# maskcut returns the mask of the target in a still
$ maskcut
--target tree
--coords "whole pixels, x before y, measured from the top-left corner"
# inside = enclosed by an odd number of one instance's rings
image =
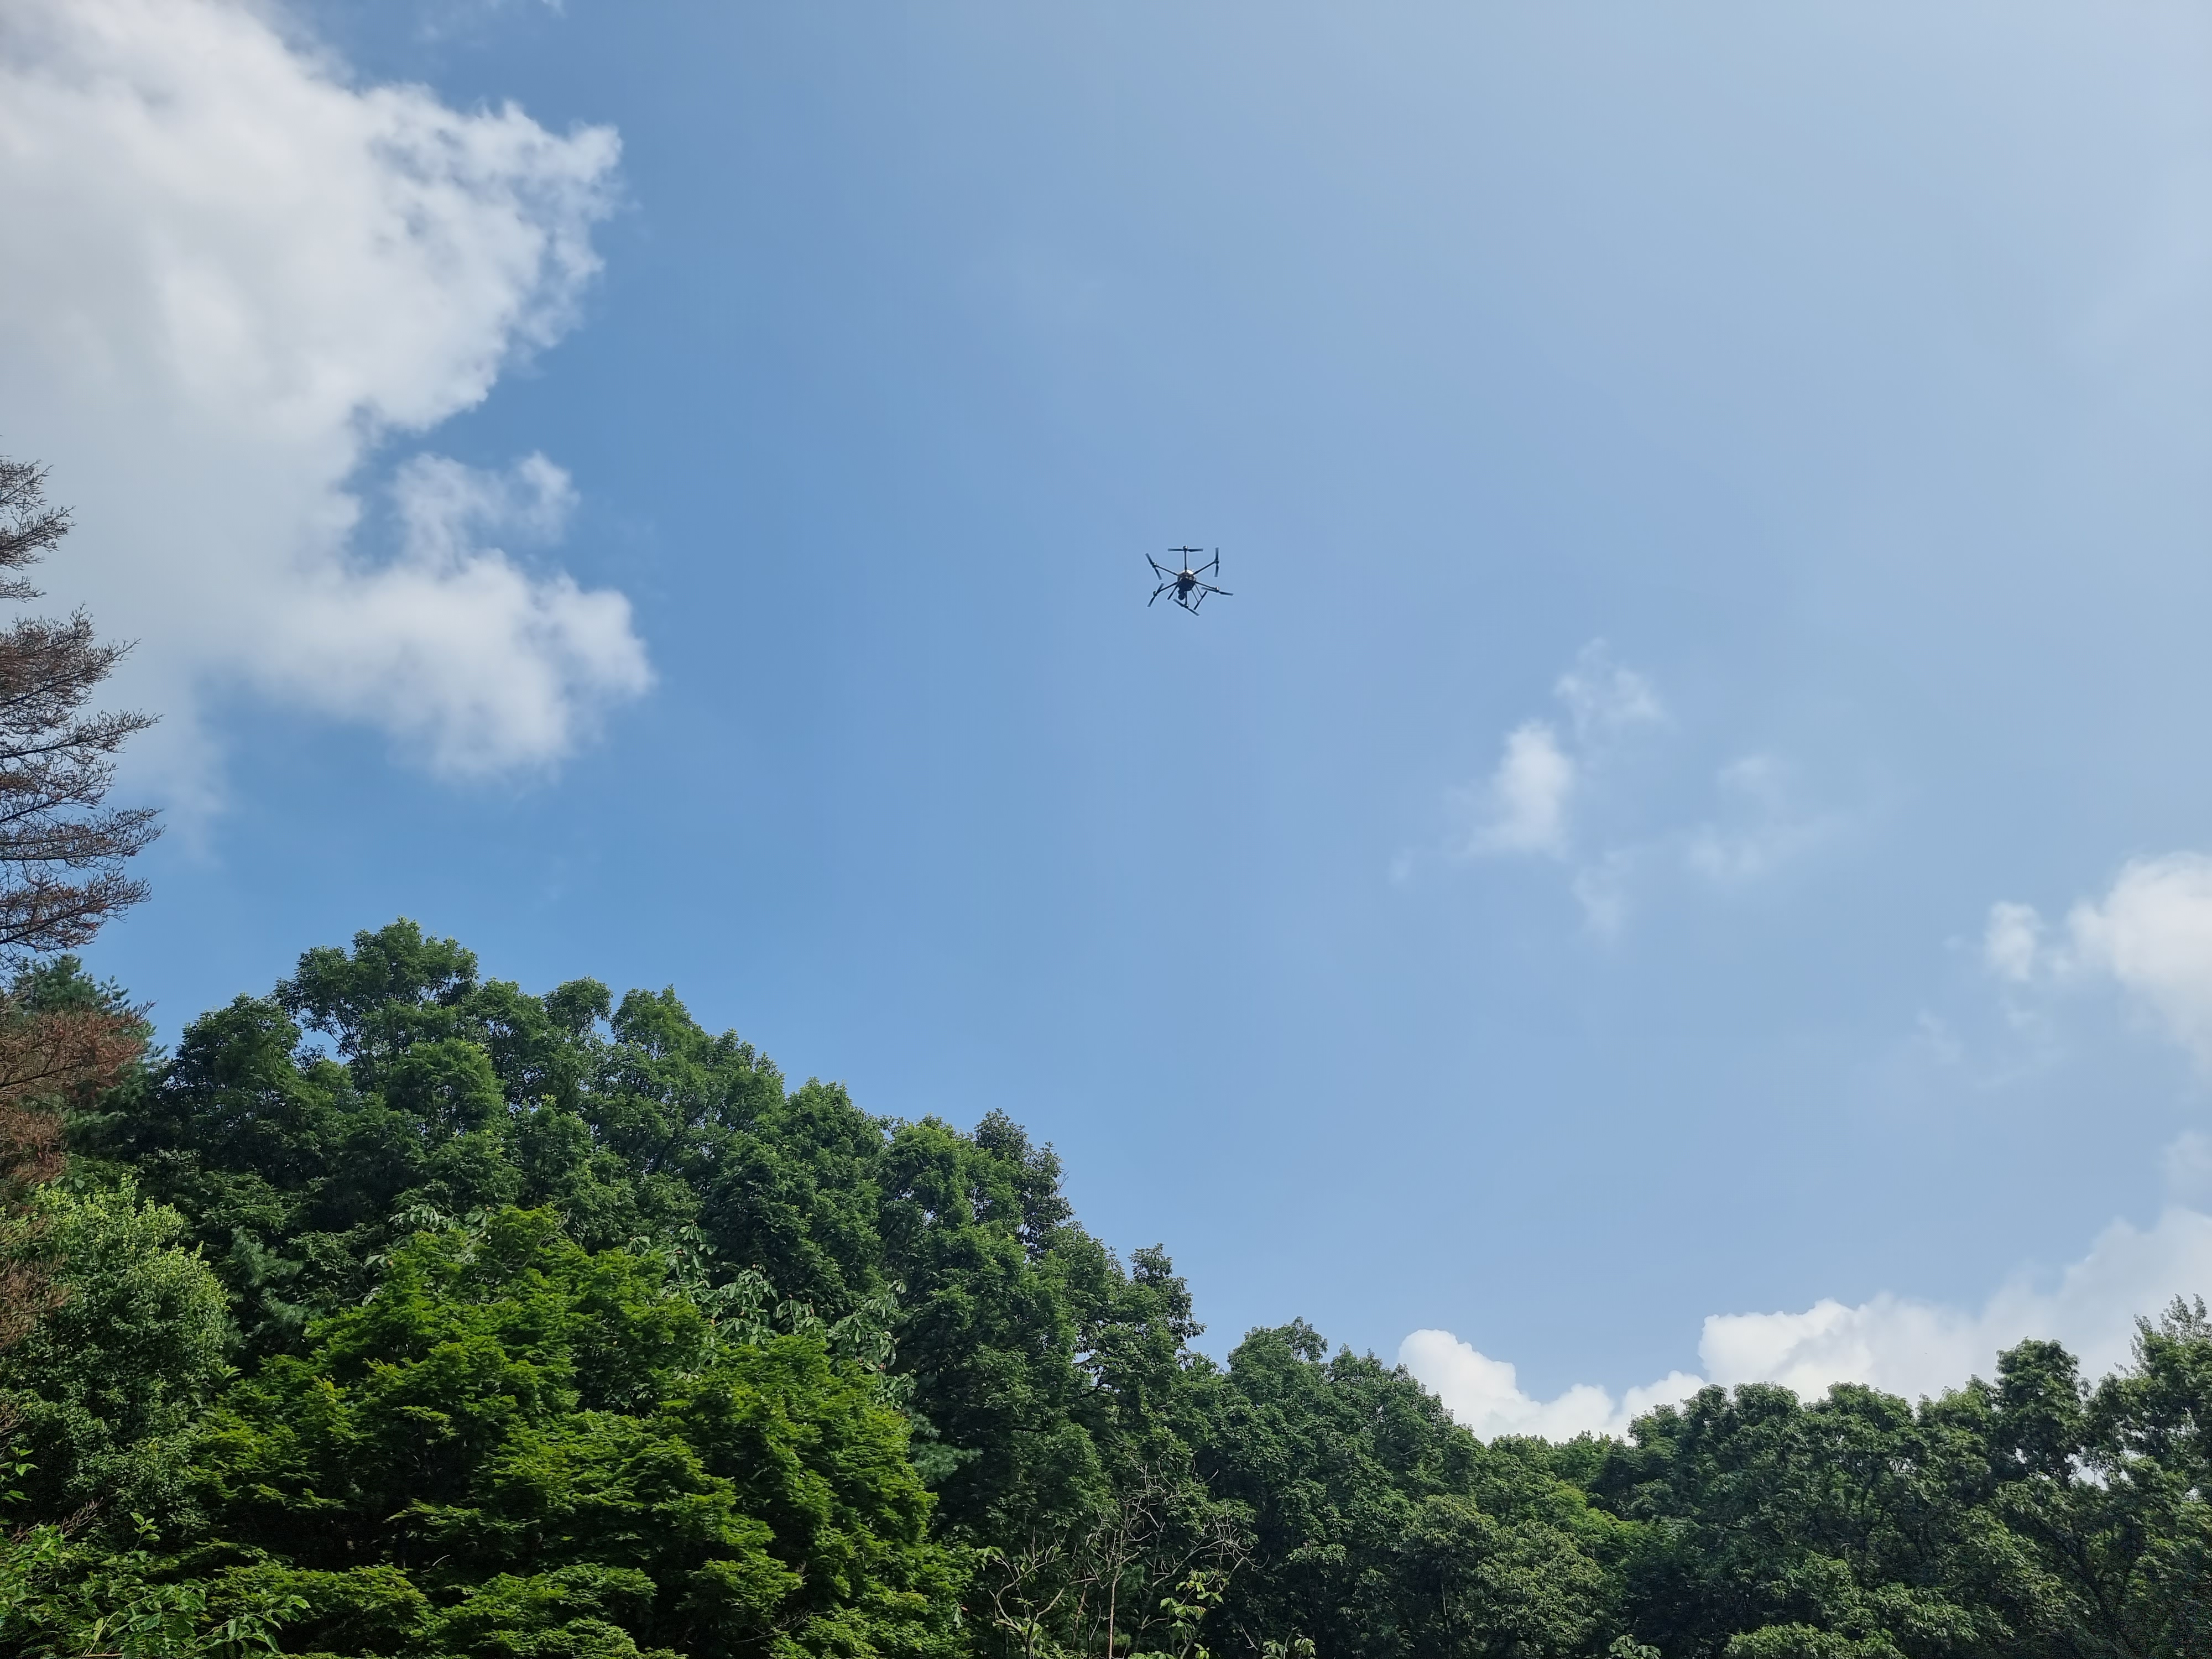
[[[1738,1659],[1954,1659],[2040,1651],[2022,1640],[2018,1619],[2027,1589],[2017,1544],[1987,1510],[2004,1425],[1982,1383],[1918,1406],[1859,1385],[1840,1383],[1810,1405],[1778,1384],[1708,1387],[1680,1407],[1662,1407],[1632,1425],[1632,1444],[1611,1446],[1595,1480],[1600,1501],[1650,1526],[1649,1543],[1628,1571],[1636,1635],[1668,1653],[1726,1653]]]
[[[766,1055],[695,1020],[675,994],[572,980],[539,996],[481,974],[473,954],[405,921],[303,956],[293,977],[193,1021],[168,1057],[70,1116],[70,1175],[40,1197],[71,1300],[0,1366],[0,1443],[20,1443],[0,1504],[0,1650],[44,1659],[118,1650],[105,1630],[154,1630],[178,1659],[279,1630],[287,1653],[448,1659],[2212,1659],[2212,1320],[2193,1302],[2142,1328],[2134,1364],[2091,1387],[2058,1344],[2027,1341],[2001,1358],[1996,1378],[1915,1403],[1846,1384],[1813,1401],[1767,1384],[1713,1389],[1639,1418],[1629,1440],[1478,1440],[1404,1370],[1329,1346],[1304,1322],[1250,1333],[1221,1366],[1199,1352],[1192,1294],[1161,1248],[1117,1255],[1077,1223],[1053,1151],[995,1112],[972,1128],[871,1115],[834,1084],[788,1085]],[[23,1009],[124,1005],[64,959],[17,980]],[[112,1241],[71,1202],[106,1192]],[[214,1345],[216,1284],[238,1340]]]
[[[2202,1300],[2176,1299],[2156,1322],[2138,1319],[2133,1363],[2088,1389],[2080,1382],[2073,1358],[2055,1343],[2026,1342],[2002,1357],[1999,1421],[2004,1482],[1996,1505],[2012,1534],[2024,1540],[2039,1574],[2033,1622],[2069,1656],[2196,1659],[2212,1652],[2212,1326]]]
[[[74,949],[89,941],[106,918],[145,897],[145,885],[125,874],[125,865],[159,834],[151,809],[105,807],[102,803],[112,780],[115,755],[127,738],[153,724],[153,717],[134,712],[85,713],[85,705],[130,646],[96,641],[90,618],[81,608],[65,620],[21,617],[0,636],[0,954],[16,957]],[[40,561],[69,531],[69,513],[46,506],[42,468],[0,458],[0,571],[18,572]],[[0,575],[0,599],[29,600],[40,593],[20,574]]]
[[[586,1251],[550,1212],[508,1208],[466,1225],[416,1233],[394,1250],[375,1297],[312,1326],[307,1351],[269,1360],[213,1414],[200,1460],[210,1527],[194,1544],[199,1560],[228,1565],[210,1601],[297,1599],[289,1649],[507,1659],[520,1654],[630,1659],[671,1647],[696,1659],[948,1658],[956,1648],[959,1559],[927,1538],[932,1501],[905,1456],[908,1427],[866,1366],[836,1355],[832,1332],[773,1333],[748,1320],[718,1323],[672,1255],[655,1249]]]
[[[0,1362],[0,1405],[15,1419],[9,1437],[31,1465],[16,1477],[35,1514],[80,1517],[130,1535],[127,1516],[173,1505],[191,1453],[193,1425],[231,1376],[227,1362],[231,1331],[223,1287],[198,1255],[179,1245],[187,1224],[173,1208],[143,1202],[127,1182],[112,1190],[73,1191],[51,1185],[35,1196],[62,1298]]]
[[[1589,1506],[1582,1493],[1551,1473],[1524,1443],[1482,1444],[1405,1371],[1341,1350],[1332,1358],[1321,1334],[1302,1321],[1249,1334],[1213,1385],[1212,1425],[1200,1462],[1214,1492],[1250,1515],[1255,1558],[1230,1581],[1216,1635],[1228,1651],[1295,1651],[1302,1640],[1322,1655],[1356,1659],[1522,1659],[1599,1652],[1617,1631],[1616,1588],[1607,1565],[1632,1541],[1633,1529]]]
[[[125,874],[125,865],[158,834],[151,810],[104,807],[118,750],[152,720],[137,713],[85,713],[85,705],[128,647],[96,641],[89,617],[80,609],[64,621],[24,617],[0,634],[0,963],[17,969],[15,982],[0,998],[0,1352],[22,1339],[56,1294],[31,1237],[37,1223],[27,1196],[61,1169],[60,1101],[106,1086],[143,1052],[145,1031],[139,1012],[82,981],[73,962],[42,973],[36,959],[86,944],[107,918],[145,896],[144,884]],[[58,544],[69,530],[69,512],[46,505],[43,468],[0,457],[0,599],[27,601],[39,593],[21,574]]]

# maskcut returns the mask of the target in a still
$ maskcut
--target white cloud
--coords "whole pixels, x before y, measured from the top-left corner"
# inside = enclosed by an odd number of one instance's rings
[[[1469,854],[1539,854],[1564,858],[1571,848],[1571,810],[1593,766],[1602,763],[1609,748],[1629,729],[1665,719],[1656,696],[1646,678],[1613,662],[1602,640],[1584,646],[1553,689],[1567,714],[1572,747],[1553,722],[1540,719],[1527,720],[1508,732],[1498,763],[1485,784],[1457,793],[1474,821],[1466,844]]]
[[[2101,903],[2079,903],[2069,914],[2067,925],[2081,965],[2106,972],[2154,1009],[2175,1038],[2189,1048],[2200,1061],[2212,1066],[2212,860],[2197,854],[2184,853],[2128,863]]]
[[[543,766],[565,754],[607,703],[642,691],[649,676],[623,598],[525,568],[480,538],[547,529],[564,515],[572,492],[556,468],[535,457],[503,481],[427,460],[403,471],[396,489],[405,533],[398,557],[377,565],[356,544],[356,473],[390,436],[423,430],[483,399],[506,364],[562,332],[597,264],[588,234],[606,207],[617,143],[603,128],[554,135],[512,106],[463,114],[419,87],[359,86],[246,0],[16,0],[0,33],[0,218],[14,233],[0,271],[0,435],[9,453],[50,462],[53,497],[76,507],[77,529],[45,577],[58,599],[88,601],[105,632],[140,641],[124,690],[167,716],[158,738],[175,792],[205,787],[206,743],[196,710],[226,683],[389,731],[443,770],[476,772]]]
[[[1623,799],[1620,775],[1638,730],[1670,723],[1668,712],[1648,678],[1614,661],[1601,640],[1587,644],[1553,686],[1565,718],[1526,720],[1506,733],[1499,759],[1486,780],[1453,792],[1454,805],[1468,827],[1459,849],[1468,855],[1542,854],[1568,864],[1570,888],[1592,933],[1609,939],[1624,930],[1637,893],[1657,881],[1695,880],[1708,889],[1737,892],[1768,879],[1832,839],[1844,827],[1842,818],[1802,806],[1786,763],[1769,753],[1742,755],[1720,768],[1714,780],[1715,812],[1702,823],[1635,831],[1636,820],[1650,816],[1651,801]]]
[[[2041,977],[2055,983],[2095,976],[2115,982],[2151,1012],[2168,1033],[2208,1069],[2212,1069],[2212,857],[2184,852],[2129,861],[2102,899],[2078,902],[2069,913],[2062,941],[2045,944],[2042,919],[2031,906],[2006,902],[1992,906],[1984,940],[1984,962],[2000,978],[2019,985]]]
[[[564,574],[534,579],[481,538],[504,533],[542,541],[557,535],[575,498],[567,474],[534,455],[502,477],[439,458],[417,456],[401,470],[393,489],[404,532],[400,556],[385,567],[326,580],[295,599],[289,632],[271,660],[291,670],[301,690],[336,714],[372,709],[386,726],[416,741],[439,771],[477,774],[567,751],[596,708],[592,690],[642,689],[649,676],[642,649],[630,630],[628,602],[613,592],[586,592]]]
[[[576,493],[568,476],[541,454],[533,454],[517,465],[507,476],[490,474],[438,457],[419,456],[409,460],[394,480],[394,494],[411,556],[443,565],[464,560],[478,534],[507,532],[541,543],[558,539],[576,505]]]
[[[2178,1294],[2197,1295],[2212,1289],[2212,1216],[2176,1206],[2148,1231],[2116,1221],[2047,1289],[2024,1274],[2002,1288],[1978,1312],[1885,1295],[1851,1308],[1826,1300],[1801,1314],[1752,1314],[1708,1318],[1699,1354],[1715,1382],[1773,1381],[1809,1395],[1838,1381],[1859,1382],[1910,1396],[1939,1392],[1975,1373],[1988,1376],[1997,1351],[2028,1337],[2055,1338],[2072,1350],[2094,1375],[2126,1359],[2137,1316],[2155,1314]]]
[[[1577,783],[1577,763],[1562,750],[1557,732],[1547,723],[1531,720],[1509,732],[1500,760],[1482,795],[1485,810],[1469,843],[1475,852],[1562,854],[1565,849],[1568,805]]]
[[[1570,668],[1555,684],[1554,694],[1567,708],[1577,738],[1586,743],[1605,740],[1636,726],[1663,722],[1666,714],[1650,683],[1644,676],[1613,662],[1603,640],[1586,643]]]
[[[1802,1311],[1718,1315],[1705,1319],[1699,1345],[1702,1377],[1675,1371],[1658,1382],[1626,1391],[1618,1403],[1602,1389],[1582,1383],[1545,1402],[1520,1392],[1512,1365],[1488,1358],[1444,1331],[1416,1331],[1401,1346],[1399,1360],[1478,1434],[1533,1433],[1559,1439],[1584,1431],[1621,1434],[1635,1415],[1657,1403],[1685,1398],[1705,1381],[1728,1386],[1756,1382],[1780,1383],[1810,1399],[1839,1382],[1863,1383],[1911,1398],[1936,1395],[1974,1375],[1992,1376],[1997,1352],[2029,1337],[2058,1340],[2079,1358],[2089,1376],[2106,1372],[2127,1359],[2136,1316],[2155,1315],[2176,1296],[2212,1293],[2212,1216],[2177,1206],[2146,1231],[2117,1220],[2052,1284],[2020,1274],[1975,1311],[1886,1294],[1854,1306],[1826,1298]]]
[[[1605,1389],[1589,1384],[1575,1385],[1551,1401],[1539,1401],[1519,1389],[1516,1365],[1489,1358],[1445,1330],[1425,1329],[1410,1334],[1401,1345],[1397,1361],[1439,1398],[1459,1422],[1486,1440],[1502,1435],[1530,1435],[1561,1441],[1587,1432],[1624,1437],[1633,1417],[1656,1406],[1687,1398],[1703,1383],[1701,1379],[1679,1372],[1648,1388],[1631,1389],[1618,1401]]]

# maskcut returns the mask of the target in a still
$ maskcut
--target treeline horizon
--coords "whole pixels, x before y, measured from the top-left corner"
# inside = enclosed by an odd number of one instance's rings
[[[49,1273],[57,1293],[0,1360],[10,1453],[0,1632],[23,1654],[270,1652],[404,1659],[690,1656],[1583,1656],[1808,1659],[2212,1653],[2205,1425],[2212,1417],[2212,1326],[2195,1303],[2142,1322],[2133,1363],[2091,1384],[2057,1343],[2020,1343],[1983,1379],[1916,1403],[1850,1384],[1810,1402],[1771,1384],[1712,1389],[1637,1419],[1627,1439],[1478,1439],[1403,1369],[1329,1345],[1302,1320],[1249,1332],[1222,1362],[1197,1351],[1190,1291],[1162,1248],[1114,1253],[1073,1215],[1056,1155],[996,1112],[973,1127],[871,1115],[831,1083],[789,1084],[750,1044],[700,1026],[675,995],[574,980],[534,996],[405,920],[301,955],[291,976],[193,1020],[175,1046],[62,1102],[68,1164],[20,1192],[17,1257]],[[16,1006],[131,1019],[128,997],[63,957],[17,979]]]

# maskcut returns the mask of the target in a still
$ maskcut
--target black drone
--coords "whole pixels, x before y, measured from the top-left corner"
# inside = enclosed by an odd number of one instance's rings
[[[1200,549],[1180,547],[1170,550],[1186,561],[1182,568],[1171,570],[1147,556],[1154,574],[1162,579],[1148,603],[1148,607],[1164,594],[1170,594],[1175,603],[1194,614],[1198,611],[1205,598],[1212,594],[1228,594],[1228,591],[1201,580],[1202,574],[1218,574],[1218,553],[1206,565],[1192,565],[1189,561]]]

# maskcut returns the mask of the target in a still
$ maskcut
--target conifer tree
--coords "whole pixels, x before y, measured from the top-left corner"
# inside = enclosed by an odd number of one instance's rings
[[[62,1161],[59,1104],[71,1095],[106,1085],[143,1050],[144,1030],[139,1013],[94,993],[70,970],[57,975],[40,965],[90,940],[105,921],[146,895],[125,866],[159,834],[151,810],[104,805],[120,744],[153,722],[147,714],[87,711],[86,705],[129,647],[97,640],[89,617],[81,608],[64,619],[21,617],[0,633],[0,966],[15,970],[0,1000],[0,1230],[10,1235],[0,1269],[0,1349],[18,1340],[52,1299],[51,1280],[23,1234],[28,1192],[58,1172]],[[21,573],[57,546],[70,529],[69,511],[46,505],[44,468],[0,456],[0,600],[30,601],[40,592]]]

